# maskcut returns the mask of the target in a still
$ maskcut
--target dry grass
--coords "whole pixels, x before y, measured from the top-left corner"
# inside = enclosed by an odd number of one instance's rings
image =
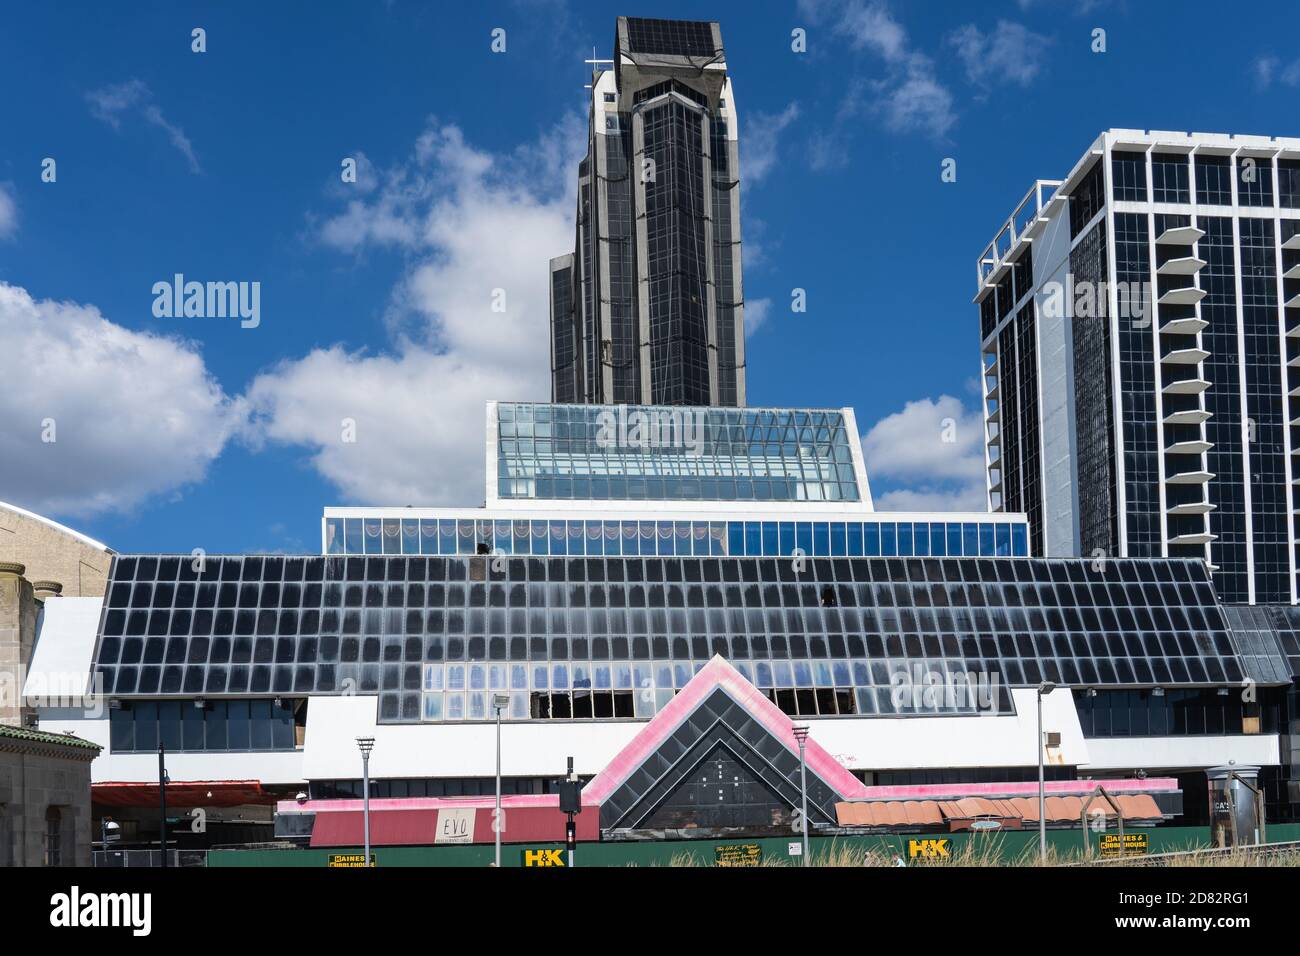
[[[1019,867],[1040,865],[1038,847],[1034,844],[1015,854],[1004,856],[996,839],[976,839],[963,842],[946,857],[903,859],[907,867]],[[1117,863],[1107,864],[1113,866],[1158,865],[1180,867],[1300,867],[1300,850],[1273,854],[1261,853],[1251,848],[1242,848],[1228,853],[1190,852],[1186,855],[1145,862],[1143,858],[1135,858],[1131,864]],[[900,855],[833,840],[828,847],[814,848],[810,856],[810,865],[814,867],[850,868],[899,866]],[[1082,846],[1072,851],[1049,846],[1046,866],[1086,865],[1097,862],[1096,857],[1086,858]],[[663,865],[670,867],[713,867],[713,861],[704,857],[703,852],[679,851]],[[800,859],[766,855],[760,865],[766,867],[800,867]]]

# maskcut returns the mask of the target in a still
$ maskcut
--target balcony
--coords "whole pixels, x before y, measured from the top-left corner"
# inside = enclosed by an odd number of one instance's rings
[[[1158,267],[1157,273],[1161,275],[1192,275],[1200,271],[1206,264],[1205,260],[1195,257],[1182,257],[1168,260]]]
[[[1207,327],[1209,323],[1202,319],[1194,317],[1172,319],[1159,329],[1161,335],[1175,335],[1194,334]]]
[[[1183,411],[1173,412],[1163,418],[1163,424],[1172,425],[1199,424],[1211,419],[1211,413],[1202,409],[1195,409]]]
[[[1162,393],[1168,395],[1177,395],[1198,394],[1205,391],[1210,385],[1208,380],[1193,378],[1166,383],[1162,389]]]
[[[1184,348],[1170,351],[1161,357],[1161,362],[1169,364],[1194,365],[1209,357],[1210,353],[1202,348]]]
[[[1166,245],[1190,245],[1202,239],[1206,234],[1203,230],[1190,226],[1168,228],[1155,239],[1157,244]]]
[[[1169,290],[1157,300],[1159,305],[1165,306],[1170,305],[1194,305],[1200,302],[1206,295],[1205,291],[1193,286],[1189,286]]]

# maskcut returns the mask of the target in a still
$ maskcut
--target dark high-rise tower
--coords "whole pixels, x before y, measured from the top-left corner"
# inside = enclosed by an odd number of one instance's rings
[[[745,402],[745,377],[736,111],[718,23],[619,17],[612,66],[593,70],[587,156],[580,162],[575,251],[550,261],[552,389],[555,402],[742,406]]]

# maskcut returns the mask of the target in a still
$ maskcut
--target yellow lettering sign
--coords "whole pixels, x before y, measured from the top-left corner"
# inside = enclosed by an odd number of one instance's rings
[[[945,838],[936,839],[913,839],[908,841],[908,853],[910,858],[924,858],[928,859],[945,858],[950,857],[950,840]]]
[[[527,849],[522,851],[524,867],[562,867],[566,865],[562,849]]]

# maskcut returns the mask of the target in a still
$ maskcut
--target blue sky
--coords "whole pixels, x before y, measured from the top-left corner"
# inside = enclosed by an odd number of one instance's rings
[[[484,399],[546,399],[546,258],[571,250],[574,166],[585,120],[583,58],[610,55],[615,13],[720,20],[740,118],[750,405],[855,406],[878,502],[893,507],[982,507],[973,261],[1034,179],[1061,177],[1103,128],[1122,127],[1295,135],[1300,56],[1292,3],[1253,3],[1249,17],[1224,17],[1222,5],[1017,0],[989,3],[647,3],[619,10],[602,3],[525,2],[445,5],[393,3],[30,4],[9,6],[0,37],[0,213],[0,499],[43,512],[125,551],[317,551],[323,504],[479,505]],[[198,281],[260,282],[260,324],[244,329],[236,318],[155,317],[153,285],[178,273]],[[942,419],[956,420],[958,442],[939,441]],[[357,183],[341,182],[341,161],[357,160]],[[806,289],[807,312],[791,313],[793,288]],[[506,289],[507,313],[490,311],[494,288]],[[957,182],[941,181],[943,159],[957,160]],[[793,29],[806,30],[807,53],[790,49]],[[491,52],[493,29],[505,29],[506,52]],[[1094,28],[1106,30],[1105,53],[1090,50]],[[356,442],[341,442],[343,418],[356,422]],[[192,51],[193,28],[206,30],[206,52]],[[44,160],[54,159],[54,182],[41,181]]]

